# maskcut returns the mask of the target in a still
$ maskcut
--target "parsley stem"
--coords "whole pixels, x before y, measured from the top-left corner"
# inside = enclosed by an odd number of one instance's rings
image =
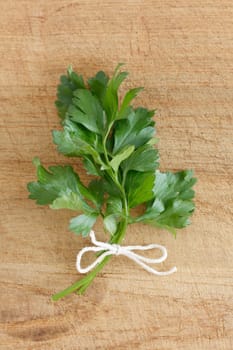
[[[107,172],[117,186],[120,190],[124,198],[125,194],[125,192],[123,187],[121,185],[118,178],[118,172],[114,172],[110,164],[109,158],[108,156],[108,152],[106,146],[107,139],[111,130],[112,126],[113,126],[113,122],[111,122],[108,127],[107,131],[103,139],[103,147],[105,160],[108,167]]]
[[[94,270],[93,270],[87,275],[64,290],[53,295],[52,298],[53,301],[57,301],[62,298],[76,291],[79,293],[77,294],[83,294],[88,287],[96,276],[102,269],[110,259],[113,256],[108,256],[103,259],[101,263],[98,264]],[[127,226],[127,220],[128,219],[124,218],[119,225],[119,229],[117,233],[113,236],[110,242],[113,243],[120,243],[122,240],[125,234]]]
[[[107,131],[103,139],[103,145],[105,160],[108,167],[106,171],[116,185],[120,190],[122,195],[123,205],[123,212],[122,221],[118,224],[119,228],[117,232],[111,237],[110,243],[120,243],[122,240],[125,234],[128,222],[128,206],[127,199],[124,187],[120,183],[118,177],[118,173],[113,171],[111,167],[106,146],[107,139],[112,127],[113,121],[109,126]],[[88,287],[92,282],[96,276],[102,269],[110,259],[111,255],[106,257],[88,274],[80,280],[75,283],[64,290],[52,296],[52,301],[56,301],[62,298],[75,291],[79,294],[83,294]]]

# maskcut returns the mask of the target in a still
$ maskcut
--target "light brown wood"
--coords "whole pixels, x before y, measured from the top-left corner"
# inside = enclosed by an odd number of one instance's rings
[[[233,350],[233,276],[232,257],[233,237],[232,233],[233,173],[233,2],[229,0],[145,0],[93,1],[89,0],[71,1],[62,0],[44,1],[23,0],[19,1],[0,0],[0,101],[1,131],[0,174],[1,194],[0,273],[0,350],[38,350],[130,349],[153,350]],[[111,73],[117,63],[123,61],[131,74],[126,87],[145,85],[145,90],[138,99],[138,103],[158,110],[157,123],[162,169],[176,170],[184,168],[193,168],[198,178],[196,203],[197,208],[190,227],[179,232],[176,241],[169,233],[140,225],[130,228],[125,242],[139,244],[155,242],[168,246],[169,257],[165,267],[178,266],[178,272],[174,275],[162,278],[152,276],[125,258],[114,258],[83,297],[73,295],[57,303],[51,302],[50,295],[80,278],[75,269],[75,255],[87,242],[69,232],[67,228],[70,215],[68,211],[55,211],[37,206],[27,198],[26,183],[36,178],[31,160],[37,154],[46,165],[71,162],[56,152],[51,139],[51,130],[60,127],[54,106],[58,78],[70,63],[87,78],[101,68]],[[97,234],[101,234],[101,222],[96,227]]]

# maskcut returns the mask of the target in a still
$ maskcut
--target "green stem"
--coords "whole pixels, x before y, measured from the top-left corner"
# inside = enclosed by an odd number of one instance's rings
[[[113,256],[108,256],[104,258],[102,262],[97,265],[96,268],[83,278],[75,283],[64,290],[53,295],[52,298],[53,301],[56,301],[76,291],[80,294],[84,293],[85,291],[91,283],[96,276],[102,269],[110,259]],[[113,243],[120,243],[122,240],[125,234],[127,225],[127,220],[125,219],[118,225],[120,226],[118,232],[113,237],[110,242]]]
[[[111,244],[116,243],[120,243],[122,240],[125,234],[128,222],[128,206],[127,199],[124,187],[119,181],[118,177],[118,173],[113,171],[110,164],[106,147],[107,138],[111,130],[113,123],[112,121],[109,126],[107,131],[103,139],[103,145],[105,160],[108,167],[107,172],[121,192],[122,196],[123,204],[123,213],[122,220],[118,226],[119,228],[110,241]],[[62,298],[75,291],[76,291],[80,294],[84,293],[93,280],[96,276],[102,269],[110,259],[111,255],[106,257],[88,274],[83,278],[75,283],[64,290],[52,296],[52,301],[56,301]]]
[[[108,169],[106,170],[108,174],[109,175],[120,190],[123,196],[125,195],[124,189],[123,188],[119,181],[117,172],[116,174],[111,167],[108,155],[108,152],[106,146],[107,139],[113,125],[113,123],[112,121],[109,125],[108,129],[103,139],[103,147],[105,160],[108,167]]]

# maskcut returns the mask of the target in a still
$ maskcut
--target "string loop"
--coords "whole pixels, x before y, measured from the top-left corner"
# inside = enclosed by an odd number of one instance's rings
[[[144,269],[149,272],[155,275],[164,276],[169,275],[177,271],[176,266],[167,271],[158,271],[147,264],[157,264],[161,263],[165,261],[167,257],[167,250],[164,246],[156,244],[151,244],[143,246],[139,245],[131,246],[122,246],[118,244],[113,244],[97,241],[93,230],[90,233],[91,242],[93,243],[93,246],[85,247],[78,253],[76,262],[76,266],[78,271],[83,274],[88,272],[98,265],[106,256],[113,255],[122,255],[127,257],[132,260],[139,265]],[[100,252],[104,251],[101,255],[97,257],[95,261],[83,269],[81,266],[81,260],[84,254],[88,252]],[[139,255],[133,251],[142,251],[151,250],[154,249],[159,249],[163,254],[158,258],[149,258]]]

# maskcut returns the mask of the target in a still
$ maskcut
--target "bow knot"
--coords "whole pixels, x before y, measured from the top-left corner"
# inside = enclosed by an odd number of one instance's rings
[[[162,262],[166,260],[167,256],[167,251],[165,247],[161,245],[156,244],[152,244],[144,246],[122,246],[118,244],[113,244],[97,241],[95,235],[94,231],[90,231],[90,237],[92,242],[94,246],[89,247],[85,247],[78,253],[77,258],[76,264],[77,270],[81,273],[86,273],[93,269],[97,265],[107,256],[112,255],[123,255],[134,261],[143,268],[149,272],[156,275],[168,275],[173,273],[177,271],[176,266],[167,271],[158,271],[147,264],[157,264]],[[81,261],[82,257],[85,253],[90,251],[95,252],[104,252],[99,256],[98,256],[94,262],[85,268],[81,268]],[[143,251],[152,249],[158,249],[162,252],[162,256],[158,258],[147,258],[138,254],[133,251],[135,250],[139,250]]]
[[[112,248],[114,248],[112,250],[113,254],[117,256],[121,254],[121,246],[118,244],[112,244]]]

